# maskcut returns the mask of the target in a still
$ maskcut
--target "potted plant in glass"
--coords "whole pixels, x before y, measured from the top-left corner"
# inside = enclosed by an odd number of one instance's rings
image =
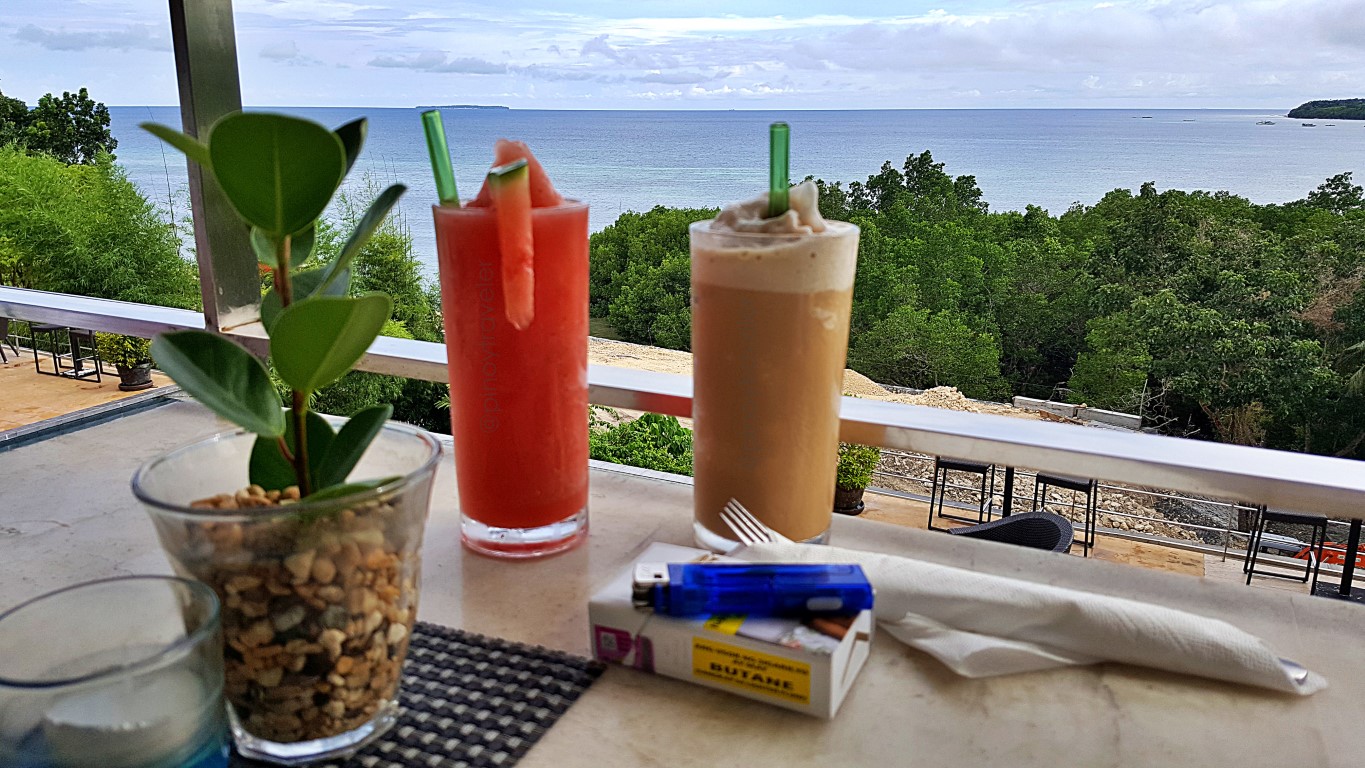
[[[133,479],[134,493],[147,505],[162,544],[178,573],[209,583],[222,599],[227,700],[238,750],[250,757],[292,764],[350,752],[387,730],[397,718],[397,687],[417,606],[419,552],[440,445],[424,431],[390,422],[391,405],[372,406],[339,423],[310,410],[311,395],[350,371],[391,315],[391,298],[381,293],[349,296],[351,261],[406,188],[393,184],[375,198],[335,258],[319,267],[307,266],[316,223],[358,156],[367,130],[363,118],[331,131],[316,123],[280,115],[237,112],[216,122],[203,142],[162,125],[143,126],[184,153],[215,180],[247,227],[255,257],[274,279],[260,306],[270,363],[289,391],[283,404],[264,362],[223,335],[193,330],[160,334],[150,345],[158,366],[199,402],[241,428],[164,454],[141,467]]]
[[[872,475],[881,458],[881,450],[876,447],[841,442],[839,446],[834,503],[834,512],[847,515],[858,515],[864,511],[865,505],[862,499],[866,487],[870,484]]]
[[[101,361],[114,365],[120,377],[119,390],[124,391],[138,391],[152,388],[151,370],[153,362],[150,352],[150,341],[141,337],[104,333],[96,333],[96,350]]]

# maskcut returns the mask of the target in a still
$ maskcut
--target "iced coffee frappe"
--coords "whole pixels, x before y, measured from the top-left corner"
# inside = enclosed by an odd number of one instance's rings
[[[712,549],[726,549],[735,538],[718,514],[732,497],[777,531],[796,541],[825,541],[831,521],[838,447],[839,407],[848,338],[859,229],[850,223],[823,220],[818,211],[816,186],[809,181],[791,189],[789,211],[769,219],[767,196],[726,207],[716,219],[694,223],[690,229],[691,258],[695,506],[696,540]]]

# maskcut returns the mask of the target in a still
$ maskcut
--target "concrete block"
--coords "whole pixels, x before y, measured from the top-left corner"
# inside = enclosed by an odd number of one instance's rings
[[[1076,417],[1078,406],[1054,401],[1016,396],[1012,399],[1014,407],[1021,409],[1046,411],[1061,416],[1072,418]]]
[[[1142,422],[1141,416],[1093,408],[1084,407],[1077,409],[1077,418],[1088,421],[1093,421],[1128,429],[1137,430],[1141,428]]]

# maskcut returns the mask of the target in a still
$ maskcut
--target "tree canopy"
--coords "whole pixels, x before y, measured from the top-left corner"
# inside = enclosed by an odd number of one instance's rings
[[[118,144],[110,133],[110,117],[106,105],[91,99],[85,87],[75,93],[65,92],[59,98],[50,93],[41,97],[37,105],[30,110],[23,101],[0,94],[0,145],[17,144],[31,153],[46,154],[66,164],[94,164],[101,153],[113,153]]]
[[[1164,431],[1235,443],[1355,456],[1365,439],[1365,401],[1346,387],[1348,377],[1365,367],[1365,352],[1345,353],[1365,336],[1365,195],[1348,172],[1332,177],[1298,202],[1262,206],[1228,193],[1160,190],[1151,182],[1136,191],[1115,190],[1096,202],[1054,215],[1040,208],[991,213],[972,175],[952,175],[926,151],[848,186],[818,180],[823,215],[859,224],[861,235],[851,323],[849,366],[882,383],[920,388],[949,384],[974,397],[1003,399],[1013,394],[1055,398],[1141,414]],[[657,208],[645,213],[628,213],[592,238],[592,315],[607,318],[627,341],[687,349],[690,312],[687,225],[715,211]]]

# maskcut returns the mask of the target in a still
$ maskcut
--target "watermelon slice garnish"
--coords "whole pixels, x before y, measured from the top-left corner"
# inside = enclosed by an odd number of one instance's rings
[[[552,207],[562,204],[563,198],[558,194],[545,171],[524,142],[499,139],[495,145],[495,165],[500,166],[507,165],[517,160],[525,160],[529,167],[530,198],[532,207]],[[469,205],[475,207],[486,207],[492,204],[490,185],[486,179],[477,196]]]
[[[496,218],[500,251],[505,317],[518,330],[523,330],[529,326],[534,318],[534,270],[529,162],[524,159],[517,159],[509,163],[492,168],[485,179]]]

